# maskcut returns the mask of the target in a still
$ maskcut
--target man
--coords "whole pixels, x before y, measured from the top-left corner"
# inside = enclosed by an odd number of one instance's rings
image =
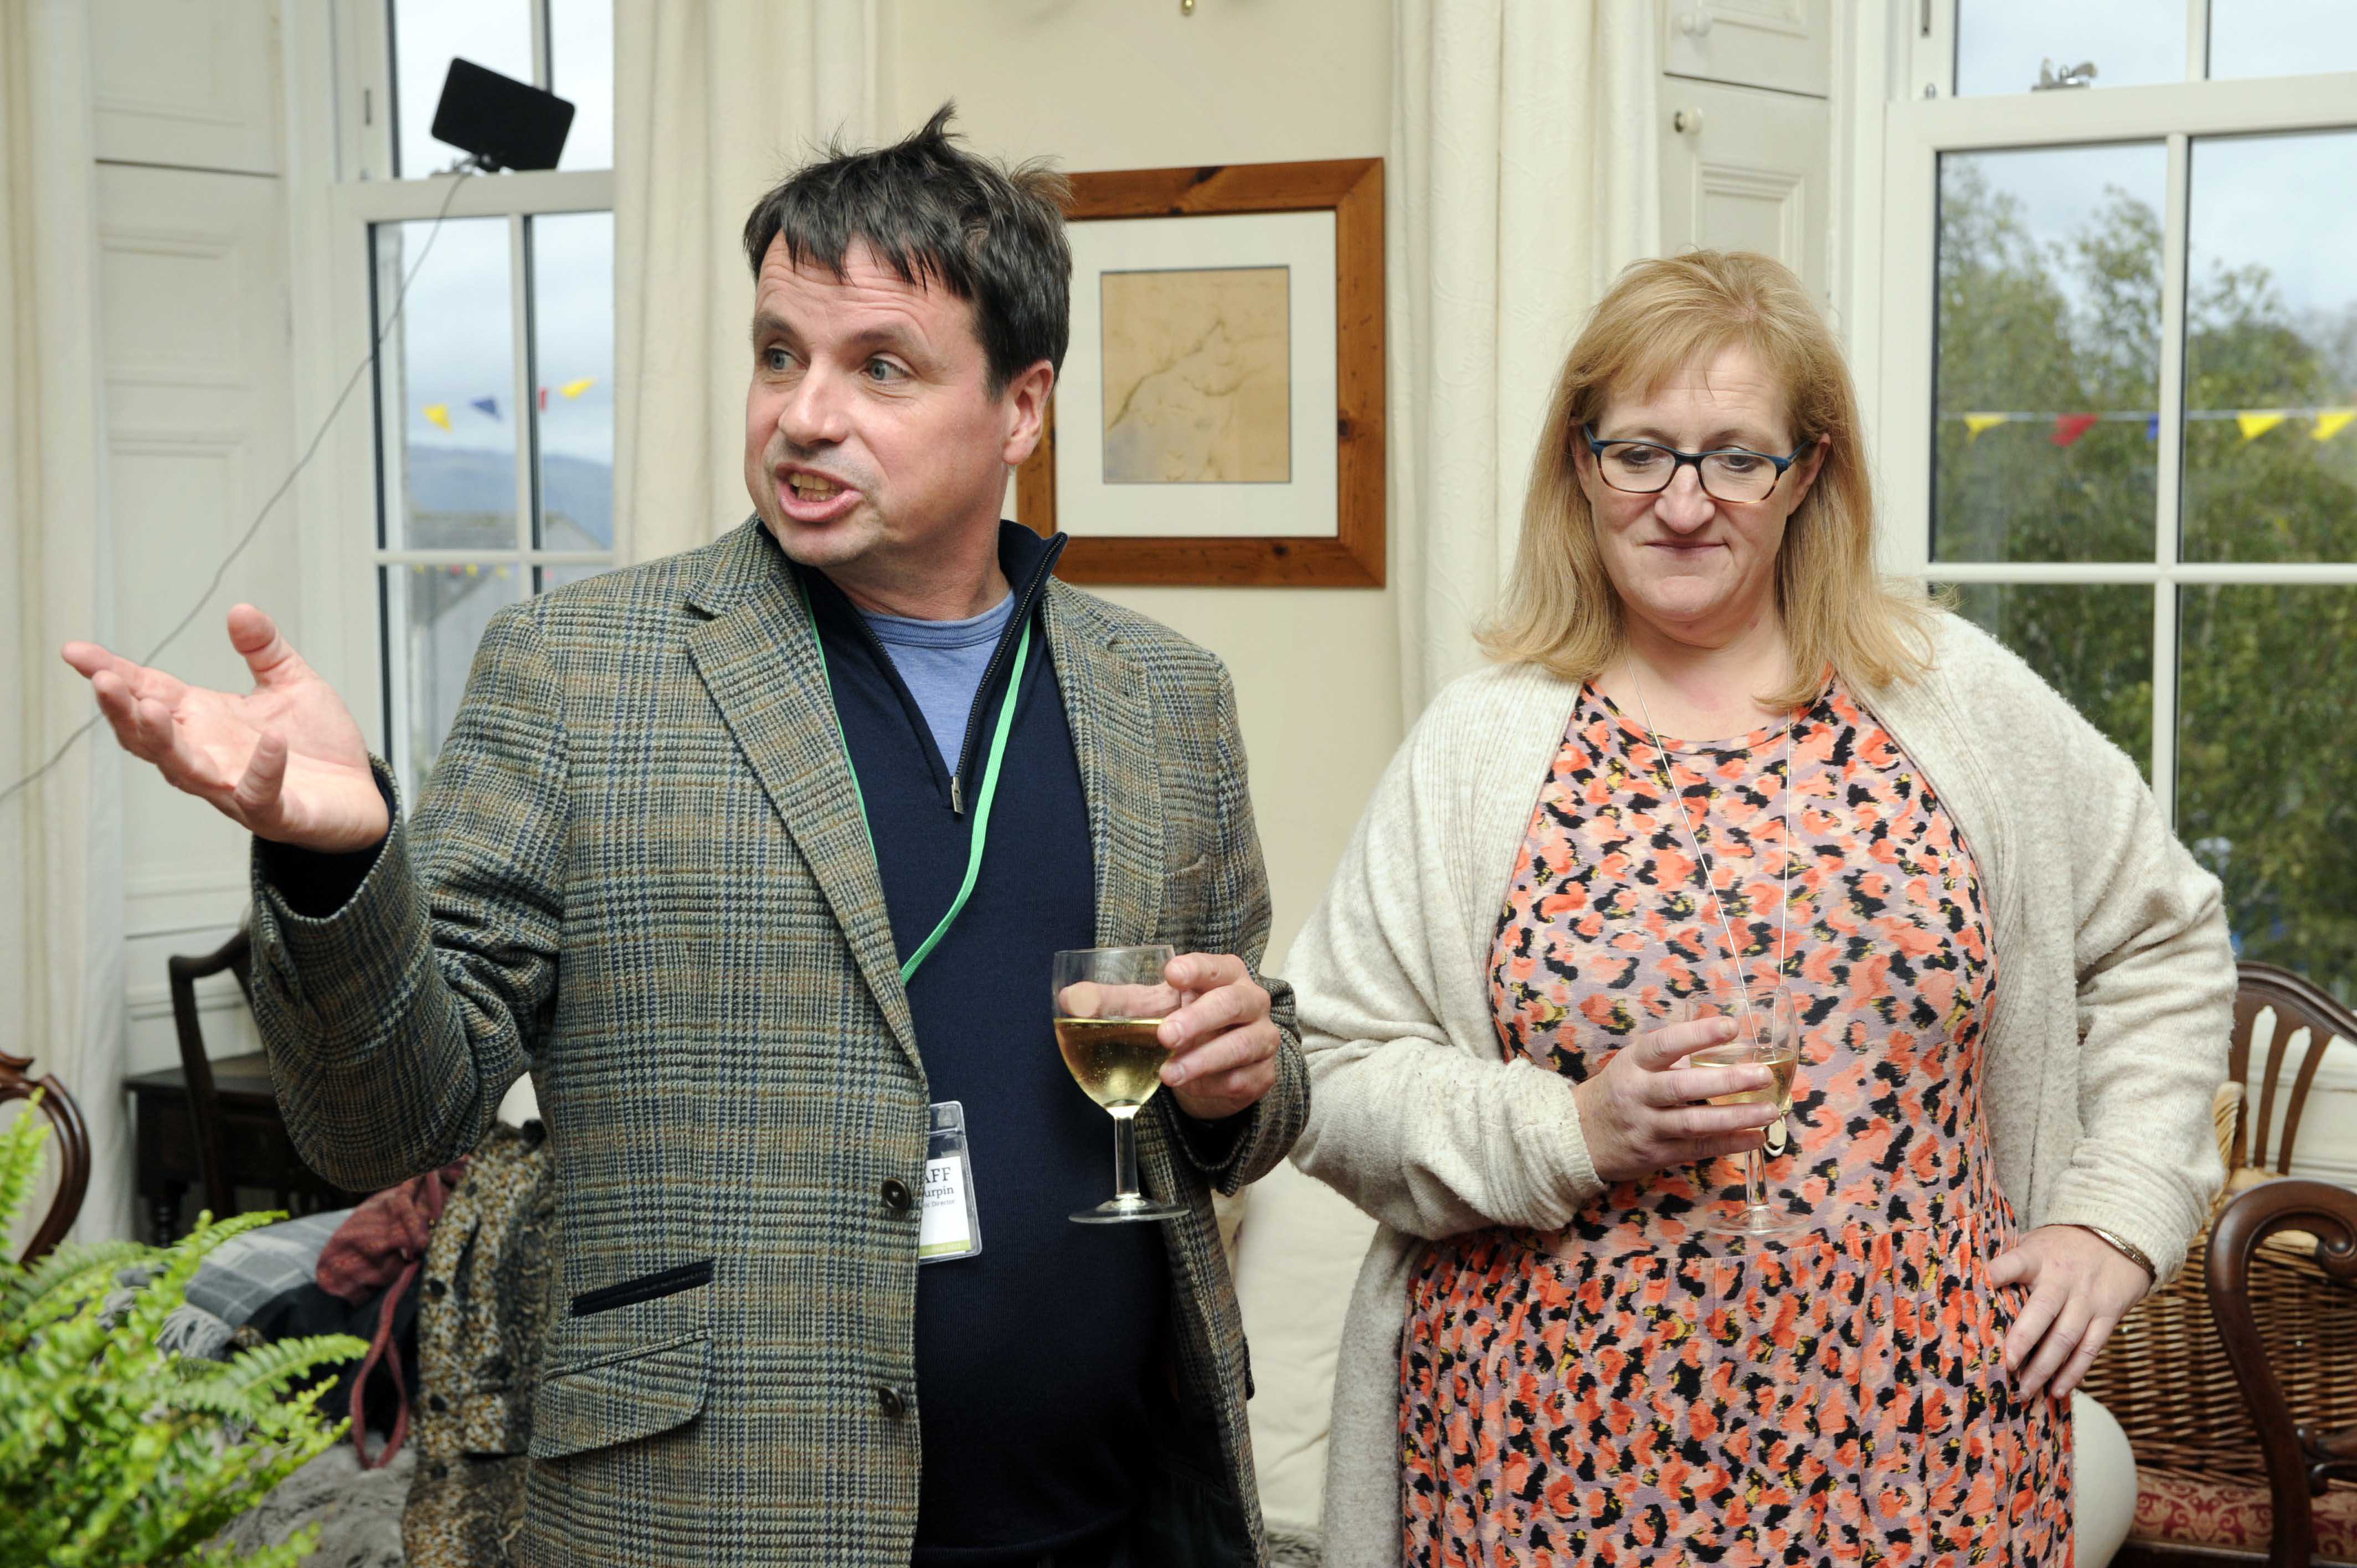
[[[997,519],[1007,470],[1034,450],[1066,341],[1070,260],[1049,174],[1003,170],[952,144],[945,109],[904,143],[808,166],[762,199],[745,230],[756,277],[745,474],[758,516],[714,545],[548,594],[492,618],[449,738],[413,822],[340,701],[250,607],[229,620],[257,682],[245,698],[197,690],[83,643],[68,647],[124,746],[255,833],[256,1006],[297,1145],[321,1172],[353,1188],[391,1184],[473,1148],[515,1076],[533,1072],[557,1166],[561,1276],[534,1407],[522,1556],[532,1563],[1246,1564],[1265,1561],[1243,1415],[1250,1369],[1209,1202],[1274,1166],[1306,1118],[1308,1089],[1285,987],[1254,977],[1269,913],[1230,684],[1218,660],[1158,626],[1049,579],[1060,546]],[[1066,1075],[1049,1031],[1050,956],[1060,949],[1169,942],[1167,1086],[1138,1119],[1146,1195],[1186,1210],[1165,1224],[1073,1225],[1111,1187],[1109,1122]],[[942,1261],[919,1263],[940,1208]]]

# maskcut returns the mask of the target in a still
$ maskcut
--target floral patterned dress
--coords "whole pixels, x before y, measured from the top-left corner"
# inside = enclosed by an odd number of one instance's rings
[[[1740,1209],[1742,1163],[1732,1158],[1612,1185],[1560,1235],[1491,1229],[1431,1244],[1412,1279],[1401,1355],[1406,1563],[1566,1568],[1573,1564],[2066,1564],[2071,1561],[2069,1407],[2044,1395],[2017,1402],[2000,1353],[2023,1292],[1990,1286],[1986,1265],[2016,1240],[2016,1219],[1996,1184],[1979,1101],[1979,1057],[1996,977],[1978,877],[1966,845],[1917,768],[1836,679],[1795,723],[1711,745],[1663,742],[1752,987],[1775,983],[1780,879],[1789,862],[1791,907],[1783,973],[1803,1032],[1788,1141],[1769,1167],[1770,1193],[1803,1221],[1797,1234],[1760,1240],[1706,1233],[1696,1222]],[[1646,733],[1591,687],[1582,693],[1517,859],[1491,963],[1494,1016],[1503,1050],[1581,1080],[1695,990],[1699,966],[1726,957],[1727,940]],[[1787,845],[1784,789],[1796,789]]]

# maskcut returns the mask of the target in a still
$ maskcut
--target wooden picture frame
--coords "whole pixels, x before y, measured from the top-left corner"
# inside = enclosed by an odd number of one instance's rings
[[[1336,528],[1332,535],[1073,535],[1059,564],[1058,575],[1077,584],[1213,585],[1381,586],[1385,579],[1385,385],[1383,160],[1368,158],[1073,174],[1068,219],[1076,226],[1098,220],[1330,211],[1334,214],[1335,402],[1334,456]],[[1058,531],[1056,411],[1052,402],[1039,446],[1017,472],[1017,520],[1046,537]]]

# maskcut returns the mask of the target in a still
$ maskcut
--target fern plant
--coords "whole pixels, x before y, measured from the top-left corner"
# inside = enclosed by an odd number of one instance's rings
[[[285,1477],[335,1443],[349,1423],[329,1424],[314,1409],[328,1384],[285,1392],[316,1369],[364,1355],[366,1344],[346,1335],[287,1340],[244,1351],[226,1362],[181,1358],[157,1349],[155,1339],[206,1254],[234,1236],[282,1217],[263,1212],[214,1222],[206,1215],[191,1235],[166,1249],[124,1240],[61,1248],[30,1268],[0,1257],[0,1568],[293,1568],[317,1546],[316,1525],[242,1558],[210,1538]],[[47,1119],[27,1113],[0,1134],[0,1238],[5,1238],[29,1198],[39,1169]],[[151,1272],[124,1304],[117,1275],[139,1266]]]

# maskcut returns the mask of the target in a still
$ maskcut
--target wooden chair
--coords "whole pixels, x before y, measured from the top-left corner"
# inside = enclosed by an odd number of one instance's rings
[[[195,993],[195,982],[227,971],[233,974],[250,1006],[252,996],[252,950],[250,934],[242,928],[218,950],[203,956],[173,956],[167,959],[171,1003],[207,1208],[216,1216],[225,1217],[239,1212],[225,1150],[221,1111],[211,1062],[203,1038]]]
[[[2266,1450],[2237,1371],[2221,1346],[2209,1273],[2210,1243],[2220,1212],[2241,1194],[2278,1185],[2292,1162],[2303,1112],[2323,1056],[2335,1035],[2357,1041],[2357,1016],[2302,978],[2273,965],[2241,963],[2227,1079],[2219,1101],[2219,1134],[2229,1176],[2209,1234],[2197,1240],[2180,1275],[2123,1321],[2085,1380],[2084,1388],[2119,1420],[2137,1456],[2140,1492],[2133,1534],[2115,1563],[2121,1568],[2193,1568],[2197,1564],[2256,1563],[2267,1547],[2266,1512],[2270,1484]],[[2320,1290],[2319,1269],[2277,1240],[2251,1257],[2236,1288],[2281,1379],[2302,1390],[2315,1381],[2309,1369],[2333,1364],[2318,1357],[2314,1340],[2302,1348],[2298,1320]],[[2337,1386],[2321,1386],[2309,1417],[2330,1431],[2357,1424],[2357,1376],[2343,1371]],[[2260,1025],[2271,1015],[2273,1031],[2261,1042]]]
[[[76,1101],[54,1073],[34,1079],[29,1073],[34,1059],[0,1051],[0,1103],[28,1099],[37,1090],[42,1091],[41,1110],[52,1122],[61,1162],[61,1178],[48,1214],[31,1238],[20,1262],[29,1264],[48,1253],[63,1238],[75,1220],[86,1195],[91,1166],[91,1153],[88,1131]]]
[[[2309,1568],[2311,1563],[2357,1562],[2357,1487],[2327,1489],[2331,1478],[2357,1483],[2357,1423],[2314,1420],[2313,1412],[2347,1405],[2346,1391],[2357,1386],[2357,1192],[2314,1181],[2281,1180],[2253,1187],[2232,1200],[2214,1225],[2207,1254],[2208,1291],[2219,1335],[2263,1446],[2269,1494],[2269,1568]],[[2287,1256],[2314,1274],[2290,1289],[2280,1283],[2264,1286],[2269,1323],[2262,1329],[2252,1271],[2269,1238],[2288,1230],[2302,1233]]]

